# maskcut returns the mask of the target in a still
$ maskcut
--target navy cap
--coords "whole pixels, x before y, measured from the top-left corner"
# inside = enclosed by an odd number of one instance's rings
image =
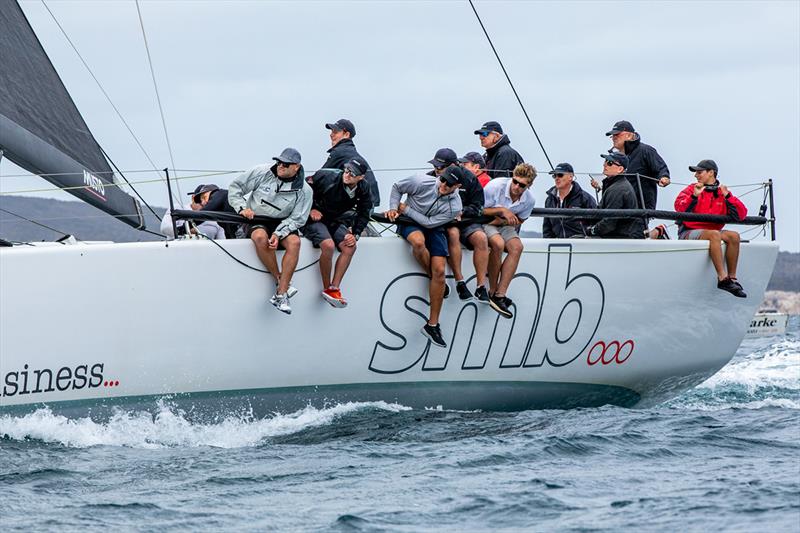
[[[439,177],[440,181],[444,181],[448,186],[452,186],[458,184],[464,184],[467,178],[465,174],[470,172],[462,167],[456,166],[451,166],[446,169],[443,174]]]
[[[503,130],[501,125],[495,121],[490,121],[485,123],[478,129],[474,131],[474,134],[479,134],[483,132],[497,132],[503,135]]]
[[[216,184],[202,184],[197,186],[193,192],[188,193],[189,196],[195,196],[207,192],[212,192],[220,189]]]
[[[442,148],[437,151],[433,159],[428,162],[437,168],[442,168],[454,164],[458,162],[458,158],[456,152],[449,148]]]
[[[567,163],[558,163],[553,170],[548,173],[552,175],[558,173],[573,173],[574,175],[574,170],[571,164]]]
[[[340,119],[333,123],[326,123],[325,126],[327,129],[334,130],[338,130],[345,131],[349,132],[351,137],[354,137],[356,134],[355,126],[350,120],[346,119]]]
[[[344,165],[344,170],[349,171],[352,176],[360,176],[365,175],[368,169],[366,162],[357,158],[351,160]]]
[[[629,164],[629,160],[628,156],[619,152],[610,152],[612,153],[601,154],[601,157],[607,161],[621,165],[626,170]]]
[[[272,158],[273,160],[284,163],[297,164],[301,163],[301,156],[299,152],[295,149],[291,148],[287,148],[282,151],[280,155]]]
[[[485,168],[485,161],[483,157],[480,153],[476,152],[468,152],[462,157],[458,159],[458,162],[463,163],[469,162],[474,164],[478,164],[481,168]]]
[[[695,172],[702,170],[712,170],[718,173],[718,167],[714,160],[701,160],[697,165],[688,167],[690,171]]]
[[[622,120],[615,123],[611,130],[606,132],[606,136],[610,136],[622,132],[635,132],[635,129],[629,121]]]

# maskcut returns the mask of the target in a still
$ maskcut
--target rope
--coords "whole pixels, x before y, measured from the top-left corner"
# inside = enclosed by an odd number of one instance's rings
[[[269,271],[255,267],[243,261],[236,257],[214,240],[201,233],[197,233],[198,236],[211,242],[229,257],[241,265],[249,269],[262,273],[272,275]],[[295,269],[295,273],[300,272],[318,263],[319,259],[305,266]]]
[[[538,143],[552,171],[554,167],[548,155],[538,134],[535,129],[526,109],[522,102],[512,81],[483,23],[474,5],[473,0],[469,0],[469,3],[486,37],[503,72],[517,100],[530,127],[533,132]]]
[[[63,191],[67,191],[77,189],[83,189],[87,187],[84,185],[78,185],[80,186],[62,187],[56,187],[36,189],[21,190],[0,192],[0,196],[28,193]],[[227,172],[222,173],[216,173],[202,174],[191,176],[186,176],[179,178],[172,178],[173,181],[201,178],[223,174],[230,174]],[[157,179],[130,181],[129,184],[139,184],[163,182],[163,178]],[[119,183],[110,183],[104,185],[107,187],[119,187],[123,185]]]
[[[5,209],[1,208],[0,207],[0,211],[2,211],[16,217],[33,224],[65,236],[70,235],[62,231],[40,223]]]
[[[133,186],[126,176],[122,173],[114,162],[101,146],[100,148],[103,154],[112,165],[116,169],[119,174],[130,187],[131,189],[142,202],[151,212],[156,218],[160,218],[159,217],[154,210]]]
[[[156,96],[162,124],[172,167],[175,168],[173,153],[168,133],[165,117],[157,83],[151,56],[139,4],[139,0],[135,0],[136,7],[141,29],[152,79]],[[180,203],[179,199],[182,195],[179,184],[176,182],[178,197],[172,196]]]

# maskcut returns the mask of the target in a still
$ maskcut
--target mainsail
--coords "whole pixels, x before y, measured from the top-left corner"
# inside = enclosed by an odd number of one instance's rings
[[[120,189],[115,182],[113,173],[99,145],[88,128],[17,2],[13,0],[0,0],[0,56],[2,63],[0,70],[0,148],[5,156],[19,166],[42,177],[84,201],[112,215],[135,228],[145,228],[145,223],[138,201]]]

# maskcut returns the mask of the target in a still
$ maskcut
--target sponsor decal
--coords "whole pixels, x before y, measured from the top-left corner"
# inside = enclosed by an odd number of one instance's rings
[[[65,366],[55,369],[48,368],[34,369],[25,363],[21,369],[4,373],[0,382],[0,397],[11,397],[32,394],[40,394],[58,391],[64,392],[66,391],[98,388],[102,386],[108,387],[109,380],[104,377],[104,363],[95,363],[93,364],[82,364],[75,366]],[[116,380],[115,386],[120,383]]]
[[[633,340],[615,344],[626,349],[616,355],[607,349],[615,342],[604,343],[606,356],[597,355],[600,343],[592,344],[603,316],[606,293],[602,282],[596,275],[586,272],[572,272],[572,244],[550,244],[548,250],[544,275],[541,279],[525,272],[518,272],[512,284],[514,318],[504,320],[486,306],[473,302],[464,303],[458,313],[442,313],[442,329],[447,335],[448,348],[441,348],[419,341],[419,329],[427,318],[428,301],[417,294],[427,276],[420,273],[403,274],[390,282],[382,294],[379,316],[384,335],[375,343],[368,367],[370,371],[382,374],[397,374],[416,368],[425,371],[443,371],[453,359],[464,370],[484,369],[490,362],[500,368],[559,367],[567,365],[578,359],[591,344],[592,363],[611,357],[620,364],[624,363],[633,351]],[[416,315],[421,320],[409,320],[408,314]]]
[[[85,170],[83,172],[83,179],[85,184],[88,188],[86,190],[102,200],[106,201],[104,186],[104,182],[98,177]]]
[[[599,363],[606,365],[613,363],[619,364],[623,364],[629,359],[633,352],[635,347],[634,341],[629,339],[623,342],[615,340],[609,342],[599,341],[594,344],[587,354],[587,365],[593,366]]]

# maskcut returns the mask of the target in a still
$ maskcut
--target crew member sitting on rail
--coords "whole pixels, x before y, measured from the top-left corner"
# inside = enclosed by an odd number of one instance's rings
[[[187,234],[187,225],[189,233],[195,235],[201,235],[213,240],[222,240],[226,239],[226,235],[223,229],[217,222],[211,221],[198,221],[176,220],[175,223],[179,236]],[[201,183],[193,192],[189,193],[190,199],[190,209],[197,211],[202,210],[209,197],[218,187],[212,184],[205,185]],[[160,228],[161,233],[170,238],[175,238],[171,215],[168,209],[161,221]]]
[[[735,220],[743,220],[747,214],[747,210],[743,203],[718,181],[718,167],[714,160],[702,160],[695,166],[689,166],[689,170],[695,173],[696,183],[688,186],[678,194],[674,206],[676,211],[717,215],[727,215]],[[740,244],[740,234],[734,231],[722,229],[725,224],[712,222],[681,221],[679,225],[679,239],[697,239],[710,241],[709,252],[713,264],[716,270],[718,279],[717,287],[741,298],[745,298],[746,294],[736,278],[736,273]],[[723,262],[722,241],[726,244]]]
[[[513,303],[506,295],[519,263],[523,249],[523,245],[519,237],[519,227],[530,215],[535,204],[535,200],[530,188],[536,176],[536,169],[528,163],[521,163],[514,169],[512,178],[494,178],[484,189],[485,198],[484,215],[495,216],[493,221],[483,226],[489,240],[490,252],[488,271],[490,290],[490,306],[502,316],[506,318],[512,318],[513,314],[510,308]],[[504,250],[508,253],[503,261],[502,256]]]
[[[305,181],[300,152],[292,148],[285,148],[279,156],[272,158],[277,162],[270,167],[266,164],[255,167],[237,177],[229,186],[228,200],[231,206],[244,218],[252,220],[256,215],[270,218],[269,222],[258,222],[246,225],[245,233],[254,243],[258,257],[275,279],[277,285],[275,294],[269,300],[279,311],[291,314],[289,299],[296,291],[291,285],[291,279],[297,265],[301,243],[298,231],[307,221],[312,203],[312,190]],[[278,266],[275,250],[280,246],[285,250],[282,262],[282,273]]]
[[[628,156],[619,152],[613,152],[606,154],[600,154],[604,161],[603,173],[606,177],[602,180],[602,197],[599,205],[599,209],[637,209],[638,205],[634,188],[626,178],[624,174],[629,162]],[[587,236],[608,238],[629,239],[643,239],[645,224],[642,218],[636,218],[605,218],[586,229]],[[592,187],[601,188],[597,181],[592,178]]]
[[[228,201],[228,191],[213,184],[205,185],[209,190],[203,196],[202,206],[201,211],[226,212],[236,214]],[[236,231],[239,225],[234,222],[219,222],[222,227],[226,238],[231,239],[236,238]]]
[[[489,175],[485,170],[486,163],[482,155],[477,152],[468,152],[462,157],[458,159],[462,166],[474,174],[482,187],[485,187],[486,185],[491,179]]]
[[[339,290],[342,280],[356,250],[356,243],[363,230],[368,226],[372,202],[369,185],[364,179],[369,167],[364,160],[355,158],[344,165],[344,170],[322,169],[307,179],[313,191],[313,202],[308,222],[302,229],[302,234],[321,250],[319,263],[323,289],[321,295],[331,305],[336,308],[347,307],[347,302]],[[331,278],[333,266],[333,257],[336,247],[340,252]]]
[[[448,255],[448,244],[444,225],[461,216],[462,204],[458,191],[467,170],[457,166],[447,166],[439,177],[422,174],[409,177],[399,181],[393,185],[390,198],[390,208],[384,215],[393,223],[401,213],[410,219],[412,223],[397,223],[397,232],[411,244],[414,257],[430,277],[429,291],[430,303],[429,319],[422,329],[422,333],[434,344],[441,347],[447,347],[438,324],[444,296],[446,259]],[[405,202],[401,202],[402,195],[406,195]]]
[[[582,189],[578,183],[574,181],[574,169],[570,163],[559,163],[549,174],[553,177],[555,184],[547,193],[545,204],[545,208],[572,208],[595,209],[597,204],[594,198],[587,192]],[[568,238],[576,236],[585,236],[585,221],[575,218],[545,217],[543,221],[543,238]]]

